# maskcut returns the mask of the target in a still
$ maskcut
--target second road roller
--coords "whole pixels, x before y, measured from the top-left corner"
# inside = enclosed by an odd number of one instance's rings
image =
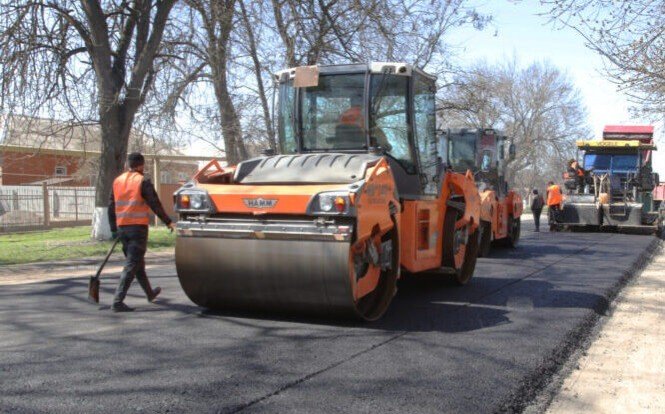
[[[448,155],[444,162],[454,171],[463,172],[469,169],[473,171],[480,195],[481,203],[479,234],[479,257],[488,256],[493,243],[515,248],[520,238],[521,228],[521,216],[523,209],[522,197],[515,191],[510,189],[506,177],[507,162],[515,159],[515,145],[510,142],[509,138],[492,129],[469,129],[463,128],[445,130],[440,141],[440,152]],[[508,157],[506,157],[506,146],[508,150]]]
[[[174,195],[177,214],[176,269],[182,287],[190,300],[205,308],[298,313],[375,320],[385,312],[397,291],[396,284],[403,270],[412,275],[436,269],[436,273],[462,285],[468,283],[474,272],[478,250],[480,199],[472,174],[445,170],[438,151],[435,108],[436,79],[410,64],[377,62],[366,64],[297,67],[278,72],[274,77],[279,98],[276,110],[280,154],[267,154],[226,167],[213,159]]]

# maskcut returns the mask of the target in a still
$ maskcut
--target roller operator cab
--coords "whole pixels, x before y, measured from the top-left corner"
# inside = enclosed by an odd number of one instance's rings
[[[333,66],[299,67],[282,71],[274,75],[279,97],[276,113],[280,153],[243,161],[236,166],[222,167],[215,159],[197,173],[193,180],[174,194],[179,215],[176,248],[177,274],[184,290],[191,300],[203,307],[351,316],[370,321],[382,316],[396,292],[396,282],[402,270],[415,273],[433,269],[463,285],[472,277],[476,260],[480,202],[471,173],[443,172],[437,153],[435,123],[435,78],[405,63],[374,63]]]
[[[606,126],[602,140],[577,141],[578,156],[581,160],[585,175],[571,176],[564,174],[564,185],[566,192],[561,212],[554,217],[560,228],[578,228],[614,229],[625,231],[662,234],[663,222],[665,213],[653,198],[659,182],[659,177],[652,169],[652,151],[656,150],[653,140],[653,126]]]
[[[505,176],[507,163],[515,157],[515,146],[511,143],[509,138],[492,129],[447,129],[443,133],[439,142],[439,151],[446,166],[453,171],[458,172],[471,170],[474,174],[481,200],[481,210],[479,236],[479,256],[487,256],[490,252],[492,244],[515,247],[519,240],[521,229],[521,216],[523,209],[522,199],[519,194],[509,188]]]

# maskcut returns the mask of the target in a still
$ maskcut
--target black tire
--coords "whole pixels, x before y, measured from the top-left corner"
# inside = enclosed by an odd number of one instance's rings
[[[509,233],[506,242],[507,246],[514,248],[518,245],[521,234],[521,217],[514,218],[513,215],[509,216],[508,225]]]
[[[459,217],[459,211],[449,207],[446,211],[445,218],[444,217],[442,264],[447,267],[455,269],[455,273],[451,276],[452,282],[458,285],[466,285],[471,279],[473,275],[477,261],[479,245],[478,241],[479,233],[478,229],[468,236],[464,258],[461,267],[457,268],[455,264],[455,223]]]
[[[489,256],[491,250],[492,238],[492,234],[491,223],[486,221],[481,220],[480,225],[477,231],[479,232],[479,244],[478,257],[485,257]]]

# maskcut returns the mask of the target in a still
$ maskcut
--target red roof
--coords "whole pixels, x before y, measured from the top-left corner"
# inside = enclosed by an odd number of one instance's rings
[[[611,133],[610,134],[654,134],[654,126],[650,125],[607,125],[604,127],[603,134]]]

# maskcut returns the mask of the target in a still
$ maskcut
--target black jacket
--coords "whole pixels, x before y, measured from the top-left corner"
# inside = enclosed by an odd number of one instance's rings
[[[531,210],[534,211],[542,210],[545,204],[544,199],[542,195],[539,194],[534,197],[533,198],[531,202]]]

